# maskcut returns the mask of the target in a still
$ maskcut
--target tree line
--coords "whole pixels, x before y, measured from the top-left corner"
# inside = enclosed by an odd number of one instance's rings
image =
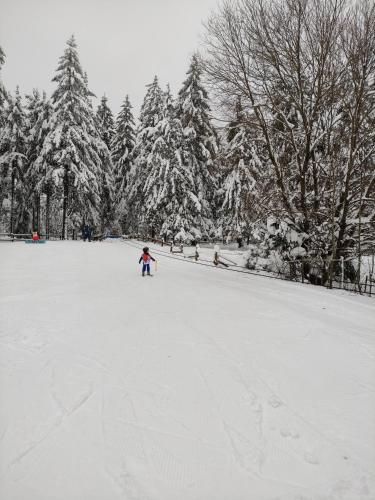
[[[86,223],[94,226],[98,232],[112,231],[123,232],[149,232],[166,237],[189,238],[206,237],[214,234],[214,220],[212,206],[216,184],[214,162],[218,149],[217,133],[209,118],[208,95],[201,81],[201,63],[197,54],[192,57],[186,80],[176,100],[172,96],[169,88],[162,91],[157,76],[148,87],[136,127],[129,96],[125,98],[116,120],[104,95],[95,112],[87,77],[80,64],[76,43],[73,36],[68,42],[53,79],[57,86],[50,99],[36,90],[23,99],[18,89],[13,96],[1,86],[0,177],[0,202],[2,226],[12,232],[23,233],[43,228],[46,234],[60,235],[63,239]],[[1,64],[5,60],[2,50]]]
[[[375,248],[375,230],[375,8],[373,0],[361,0],[354,4],[343,0],[234,0],[222,4],[206,23],[203,57],[196,54],[191,58],[185,81],[174,99],[169,88],[162,89],[157,77],[148,86],[136,125],[129,97],[125,98],[118,116],[114,118],[105,95],[94,111],[87,77],[80,64],[75,39],[69,40],[54,77],[56,88],[50,99],[36,91],[22,99],[18,90],[12,96],[0,83],[0,224],[11,232],[27,232],[34,229],[65,238],[88,222],[99,232],[136,233],[160,238],[190,241],[205,238],[238,238],[256,241],[264,248],[277,248],[285,255],[319,254],[334,257]],[[212,106],[224,121],[212,120]],[[0,48],[0,67],[6,60]]]

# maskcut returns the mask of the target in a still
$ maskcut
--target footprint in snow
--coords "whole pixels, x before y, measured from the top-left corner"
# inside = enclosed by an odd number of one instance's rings
[[[275,395],[273,395],[273,397],[272,395],[268,401],[269,405],[273,407],[273,408],[277,408],[283,405],[282,401]]]
[[[287,428],[281,428],[280,431],[281,436],[286,438],[290,437],[294,439],[298,439],[300,436],[298,432],[296,431],[291,430]]]
[[[311,452],[305,452],[304,456],[304,460],[308,463],[312,464],[313,465],[317,465],[319,464],[319,460],[315,453]]]

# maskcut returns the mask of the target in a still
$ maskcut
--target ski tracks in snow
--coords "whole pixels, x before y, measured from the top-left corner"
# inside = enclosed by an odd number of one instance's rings
[[[119,500],[229,500],[370,500],[375,482],[369,465],[361,458],[366,442],[356,446],[363,434],[350,432],[351,420],[340,426],[341,435],[311,412],[311,405],[299,403],[308,397],[303,384],[322,391],[327,398],[334,393],[335,386],[316,388],[299,358],[309,360],[309,349],[316,345],[320,357],[329,341],[329,348],[344,346],[338,355],[324,358],[323,369],[335,362],[340,367],[346,353],[355,351],[358,360],[368,363],[360,373],[350,361],[347,392],[340,393],[335,404],[344,409],[346,400],[358,402],[358,411],[370,406],[359,398],[373,394],[374,387],[368,375],[375,345],[360,313],[348,311],[348,329],[342,317],[336,326],[333,308],[354,304],[351,298],[333,296],[330,311],[324,310],[329,294],[322,290],[246,276],[246,287],[241,277],[211,269],[168,260],[160,269],[160,276],[153,280],[141,280],[135,269],[139,251],[120,245],[93,244],[88,246],[49,243],[44,250],[50,257],[34,257],[34,272],[43,269],[37,294],[25,294],[23,273],[8,283],[12,293],[0,304],[8,310],[2,317],[0,369],[5,378],[4,391],[6,402],[0,413],[1,478],[9,498],[35,500],[52,498],[56,483],[61,487],[59,498],[109,498]],[[329,409],[322,415],[336,418],[335,405],[321,398]],[[18,310],[25,310],[24,320],[15,315]],[[302,377],[290,388],[296,373]],[[26,253],[27,248],[15,247],[16,252]],[[25,273],[29,267],[27,252]],[[63,256],[62,269],[57,265]]]
[[[251,359],[246,366],[236,360],[230,350],[202,329],[193,325],[191,321],[183,320],[201,340],[205,338],[210,352],[210,370],[204,360],[197,354],[197,369],[207,390],[207,396],[215,408],[216,414],[229,443],[235,462],[252,476],[272,480],[272,470],[275,463],[287,463],[288,467],[280,481],[303,489],[302,482],[296,483],[294,477],[307,478],[311,474],[320,475],[320,464],[324,468],[335,466],[341,467],[344,461],[352,482],[357,482],[356,476],[357,470],[356,464],[347,464],[348,457],[340,446],[311,422],[287,404],[284,398],[271,387],[259,373],[255,361],[253,367]],[[219,359],[217,370],[212,372],[214,359]],[[228,391],[222,390],[226,383]],[[309,471],[309,465],[316,472]],[[237,397],[232,398],[233,391]],[[234,385],[238,388],[233,390]]]

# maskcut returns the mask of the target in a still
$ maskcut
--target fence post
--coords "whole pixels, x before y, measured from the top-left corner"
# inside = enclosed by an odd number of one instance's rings
[[[214,245],[214,258],[213,263],[217,266],[219,262],[219,253],[220,249],[219,245]]]
[[[342,256],[340,257],[341,263],[341,287],[343,290],[344,286],[344,257]]]

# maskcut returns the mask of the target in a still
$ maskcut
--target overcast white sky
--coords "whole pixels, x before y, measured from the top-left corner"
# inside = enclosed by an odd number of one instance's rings
[[[77,41],[81,64],[88,75],[90,89],[99,97],[106,93],[112,110],[117,114],[124,96],[128,93],[133,104],[136,118],[145,92],[145,85],[151,82],[154,75],[158,75],[163,86],[169,82],[174,93],[178,91],[185,76],[191,54],[199,47],[200,36],[203,31],[202,22],[218,4],[220,0],[0,0],[0,44],[7,55],[1,78],[8,89],[13,91],[18,84],[22,93],[29,92],[36,87],[50,94],[54,87],[51,81],[67,40],[73,32]]]

